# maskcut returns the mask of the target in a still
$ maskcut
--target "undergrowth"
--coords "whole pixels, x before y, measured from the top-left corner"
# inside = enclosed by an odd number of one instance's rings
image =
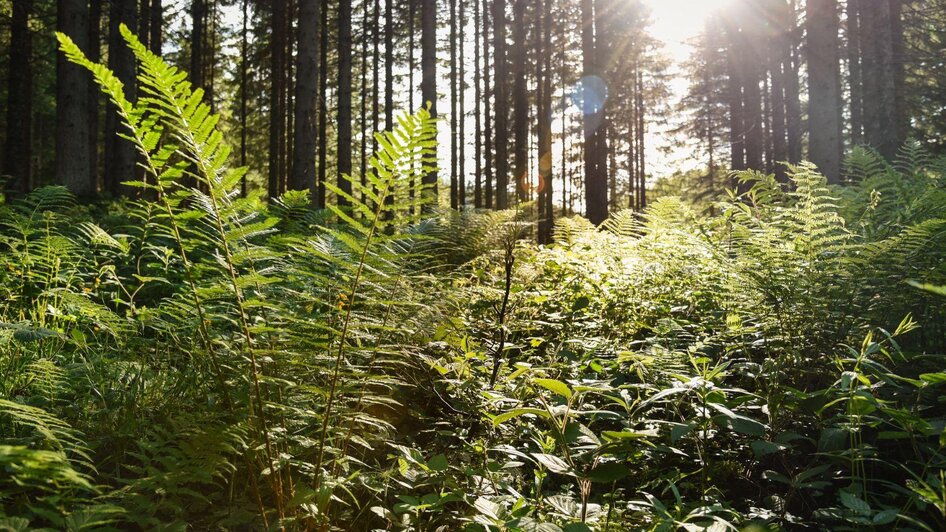
[[[707,215],[680,199],[662,198],[641,215],[618,212],[599,229],[579,217],[558,221],[552,246],[535,246],[531,210],[438,212],[420,178],[435,167],[436,123],[425,110],[401,117],[394,131],[377,135],[379,150],[367,176],[342,176],[349,186],[328,186],[340,206],[317,212],[302,191],[265,203],[257,196],[240,197],[242,170],[227,167],[230,152],[201,93],[122,29],[139,62],[140,99],[130,103],[111,71],[87,60],[68,38],[59,36],[67,58],[87,68],[118,111],[139,154],[138,198],[107,205],[81,206],[62,188],[48,186],[0,207],[0,530],[214,529],[483,530],[869,529],[938,530],[946,527],[944,387],[946,166],[909,144],[893,165],[860,148],[849,157],[847,184],[831,187],[810,164],[793,168],[788,186],[766,175],[742,173],[745,192],[716,203]]]

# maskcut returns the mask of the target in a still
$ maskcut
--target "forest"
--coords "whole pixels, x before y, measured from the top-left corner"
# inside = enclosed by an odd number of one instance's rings
[[[0,0],[0,531],[255,530],[487,532],[879,530],[946,530],[946,0]]]

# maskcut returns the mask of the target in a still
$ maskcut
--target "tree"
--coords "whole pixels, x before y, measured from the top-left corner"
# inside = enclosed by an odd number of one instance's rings
[[[841,112],[842,108],[839,63],[839,21],[836,2],[832,0],[808,0],[806,9],[809,106],[808,110],[809,122],[809,158],[832,183],[840,182],[840,166],[843,149],[842,141]]]
[[[286,56],[287,40],[287,9],[286,2],[274,2],[272,6],[270,44],[270,113],[269,136],[268,192],[271,199],[281,195],[285,189],[286,133],[286,84],[288,61]]]
[[[56,174],[56,182],[65,186],[77,196],[87,198],[95,194],[97,188],[91,178],[91,171],[89,125],[89,103],[88,92],[76,88],[87,87],[91,82],[91,78],[85,69],[68,61],[64,54],[57,54],[56,59]],[[86,0],[59,0],[57,4],[57,30],[70,37],[83,50],[88,47],[89,24],[89,11]]]
[[[436,57],[436,39],[437,21],[436,16],[437,0],[422,0],[421,9],[421,43],[422,53],[421,66],[422,72],[421,93],[424,104],[430,106],[430,113],[432,118],[437,118]],[[435,207],[434,203],[437,197],[437,188],[438,178],[436,169],[432,169],[423,175],[422,182],[427,192],[435,200],[427,204],[425,208],[430,209]]]
[[[119,31],[120,24],[124,23],[134,34],[136,30],[137,16],[137,2],[133,0],[114,0],[111,4],[109,16],[109,35],[108,39],[109,59],[109,66],[124,86],[127,97],[133,102],[136,97],[136,66],[134,57],[131,51],[126,45]],[[105,189],[113,195],[125,195],[131,192],[120,184],[134,178],[136,154],[133,144],[121,137],[125,131],[118,118],[114,105],[109,104],[106,115],[105,170]]]
[[[525,6],[526,0],[514,0],[513,7],[513,21],[512,26],[513,46],[512,61],[513,92],[512,96],[513,100],[514,163],[513,176],[516,181],[517,200],[521,202],[528,200],[528,145],[529,127],[528,96],[526,84],[527,53],[525,18]]]
[[[351,112],[352,96],[352,45],[351,22],[351,0],[340,0],[338,16],[338,93],[337,128],[338,133],[337,156],[338,187],[345,193],[351,194],[351,182],[344,178],[343,175],[350,175],[352,171],[352,116]],[[343,197],[338,197],[338,205],[349,205],[348,200]]]
[[[3,172],[9,179],[6,184],[7,190],[17,190],[25,193],[33,188],[32,161],[32,120],[33,106],[32,33],[29,26],[33,7],[33,0],[13,0],[12,7],[9,73],[7,99],[7,129],[6,133]]]
[[[162,55],[163,43],[163,34],[164,14],[162,0],[151,0],[150,13],[150,28],[149,47],[152,52],[158,55]],[[102,0],[92,0],[100,2]]]
[[[505,9],[505,0],[493,0],[492,11],[493,35],[494,86],[493,99],[494,103],[495,151],[495,208],[500,209],[508,208],[508,112],[507,73]]]
[[[318,161],[316,191],[316,199],[315,203],[318,208],[326,208],[326,200],[327,155],[328,75],[328,0],[320,0],[319,70],[318,117]]]
[[[537,97],[538,145],[539,203],[540,212],[538,241],[545,244],[551,241],[554,217],[553,206],[553,190],[554,174],[552,160],[552,130],[551,121],[552,117],[551,24],[551,0],[540,0],[536,17],[536,75],[538,92]]]
[[[865,37],[862,47],[863,116],[865,141],[887,159],[892,160],[902,141],[898,134],[903,128],[899,125],[900,105],[897,96],[897,80],[902,77],[897,71],[902,67],[896,63],[894,42],[902,38],[894,31],[901,32],[899,0],[880,0],[871,4],[860,11],[861,23]],[[893,10],[891,4],[896,6]]]
[[[314,194],[315,185],[316,117],[316,97],[318,93],[318,16],[319,0],[300,0],[297,35],[298,43],[295,88],[295,108],[293,160],[289,188],[293,190],[309,190]]]
[[[604,83],[597,63],[595,34],[596,24],[595,0],[581,0],[581,20],[582,64],[583,78],[581,82],[584,146],[586,216],[592,223],[597,225],[605,221],[608,215],[606,152],[600,149],[602,144],[599,136],[603,135],[604,115],[603,111],[605,94]]]

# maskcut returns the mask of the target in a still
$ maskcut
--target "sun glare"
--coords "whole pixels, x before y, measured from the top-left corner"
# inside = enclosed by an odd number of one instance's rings
[[[675,60],[683,60],[691,49],[687,43],[703,30],[706,19],[711,15],[729,4],[732,0],[643,0],[644,4],[651,10],[653,24],[651,28],[652,35],[665,44],[665,51]]]

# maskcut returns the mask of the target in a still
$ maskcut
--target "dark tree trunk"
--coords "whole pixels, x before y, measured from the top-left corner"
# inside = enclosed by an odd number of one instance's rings
[[[449,0],[449,24],[450,28],[449,43],[450,119],[449,123],[450,135],[450,200],[451,208],[458,209],[459,188],[458,173],[458,144],[457,127],[458,123],[457,110],[458,97],[457,82],[457,21],[456,8],[457,0]]]
[[[139,32],[138,36],[143,45],[149,49],[150,49],[150,29],[151,17],[150,13],[151,5],[151,0],[140,0],[140,4],[138,10],[138,26]]]
[[[68,61],[64,54],[56,54],[56,182],[65,186],[74,194],[81,198],[88,198],[94,195],[96,190],[95,183],[91,181],[89,137],[89,100],[87,91],[76,90],[80,87],[87,87],[92,80],[85,69]],[[84,0],[60,0],[57,4],[57,30],[71,38],[83,50],[88,49],[89,23],[89,10]]]
[[[482,198],[482,138],[481,99],[483,95],[481,84],[481,42],[479,32],[481,27],[480,10],[480,0],[474,0],[474,23],[473,27],[474,53],[474,207],[478,209],[483,207]]]
[[[393,73],[394,63],[394,48],[393,37],[394,15],[393,8],[394,0],[385,0],[384,54],[385,74],[385,130],[390,131],[394,130],[394,77]]]
[[[809,108],[809,158],[827,178],[829,182],[836,183],[840,181],[840,165],[843,148],[842,141],[841,114],[842,102],[838,52],[839,48],[838,35],[839,27],[837,4],[834,0],[808,0],[806,17],[807,23],[807,32]]]
[[[540,11],[537,15],[537,41],[539,50],[536,55],[537,69],[537,83],[540,90],[539,103],[537,111],[538,127],[539,182],[540,200],[543,215],[540,220],[539,233],[540,243],[551,243],[554,219],[553,200],[554,186],[554,175],[552,145],[552,112],[551,23],[551,10],[552,0],[541,0]]]
[[[370,134],[368,130],[368,125],[367,100],[369,92],[369,88],[367,84],[367,75],[369,68],[369,60],[368,53],[370,18],[369,2],[364,1],[362,7],[362,27],[361,50],[360,87],[359,108],[361,137],[360,144],[360,161],[359,168],[362,176],[366,176],[367,164],[367,141]]]
[[[494,164],[492,144],[493,140],[492,115],[491,97],[493,93],[491,78],[489,37],[490,33],[490,13],[488,0],[483,0],[482,7],[483,24],[482,29],[483,71],[484,102],[483,112],[484,120],[483,143],[484,154],[483,159],[484,169],[484,191],[483,206],[488,209],[492,209],[494,204],[493,181],[493,175]]]
[[[790,0],[787,11],[786,25],[789,29],[789,43],[784,50],[783,67],[785,71],[786,125],[788,156],[790,164],[796,164],[802,161],[802,137],[803,133],[800,98],[799,67],[800,63],[799,52],[799,29],[797,23],[797,14],[794,0]]]
[[[525,0],[514,0],[513,9],[513,25],[512,29],[513,43],[513,50],[511,57],[513,76],[513,95],[514,168],[513,175],[516,181],[517,201],[522,202],[527,200],[529,179],[528,174],[528,130],[529,126],[528,99],[526,83],[527,56],[526,51]]]
[[[327,173],[327,127],[328,73],[328,0],[320,0],[320,14],[319,87],[318,103],[319,107],[318,116],[318,156],[316,206],[320,208],[326,208],[326,189],[325,185]]]
[[[646,181],[645,135],[645,114],[643,73],[641,69],[638,69],[637,76],[637,142],[638,168],[638,177],[639,207],[642,212],[647,206]]]
[[[33,111],[32,98],[33,93],[32,86],[32,35],[29,24],[33,8],[33,0],[13,0],[12,5],[8,87],[7,98],[7,129],[6,134],[3,172],[7,180],[6,189],[11,191],[28,192],[34,187],[31,164],[32,160],[32,115]]]
[[[421,89],[422,99],[425,105],[429,105],[432,118],[437,118],[436,57],[437,46],[436,37],[437,21],[436,23],[437,7],[437,0],[422,0],[421,9],[422,22],[421,37],[422,58],[421,63],[422,72]],[[422,182],[429,200],[425,205],[425,209],[430,210],[436,208],[438,176],[435,169],[423,175]]]
[[[862,63],[863,67],[863,114],[866,143],[875,149],[888,160],[894,157],[899,144],[896,134],[897,130],[896,109],[896,75],[893,67],[894,55],[890,3],[885,0],[870,3],[870,8],[865,7],[860,13],[865,37],[862,47],[863,51]]]
[[[508,207],[508,112],[507,75],[505,7],[505,0],[493,0],[492,12],[493,18],[494,90],[495,144],[495,164],[496,194],[495,205],[497,209],[504,209]]]
[[[206,0],[193,0],[191,6],[191,11],[192,25],[190,43],[191,48],[189,78],[194,88],[204,88],[204,54],[205,56],[204,46],[206,26]]]
[[[316,97],[318,93],[318,8],[319,0],[300,0],[297,35],[297,55],[296,59],[294,141],[292,171],[289,188],[295,190],[307,190],[314,194],[316,173],[315,164],[316,138]]]
[[[351,194],[352,190],[351,183],[342,176],[352,174],[352,145],[351,102],[352,80],[351,75],[352,63],[351,0],[340,0],[338,16],[338,87],[337,134],[338,138],[337,155],[338,186],[343,192]],[[350,204],[346,198],[338,197],[338,204],[343,206]]]
[[[595,82],[595,78],[601,79],[596,53],[595,29],[596,25],[594,0],[581,0],[581,29],[583,76],[583,99],[582,103],[584,142],[585,189],[586,217],[596,225],[601,224],[608,217],[607,179],[606,165],[606,152],[601,150],[602,144],[599,138],[604,127],[603,112],[603,102],[598,101],[602,95],[599,88]]]
[[[770,96],[771,116],[771,128],[773,168],[777,178],[781,181],[785,180],[786,169],[783,163],[787,160],[786,127],[785,98],[785,72],[782,62],[784,48],[789,45],[783,28],[779,27],[776,23],[771,45],[768,50],[769,54],[768,63],[771,76]],[[785,16],[777,11],[785,9],[786,5],[782,2],[778,2],[774,8],[772,19],[776,21],[784,20]]]
[[[136,67],[134,55],[126,45],[119,31],[120,24],[124,23],[132,32],[136,32],[137,12],[137,2],[133,0],[114,0],[111,5],[109,17],[109,66],[116,76],[124,85],[126,96],[131,102],[136,100]],[[106,189],[113,195],[127,195],[130,191],[120,184],[124,181],[131,180],[135,177],[136,153],[133,144],[119,137],[127,132],[117,116],[117,112],[113,105],[109,104],[106,115],[105,174]]]
[[[860,18],[861,0],[847,0],[846,16],[846,31],[847,38],[846,47],[849,77],[850,99],[851,133],[851,143],[857,145],[863,143],[863,117],[861,53],[861,37]]]
[[[89,156],[89,181],[97,192],[99,187],[99,136],[100,128],[99,105],[101,94],[100,88],[89,78],[87,89]],[[101,40],[102,0],[91,0],[89,4],[89,27],[86,55],[92,62],[99,62],[101,58]]]
[[[150,29],[149,45],[149,49],[158,56],[162,55],[164,14],[163,9],[162,0],[151,0],[149,31]]]
[[[274,2],[272,6],[270,36],[270,75],[271,79],[270,96],[268,175],[267,191],[270,199],[274,199],[283,193],[284,173],[284,140],[286,133],[285,85],[287,64],[286,51],[287,37],[286,33],[287,7],[285,2]]]
[[[458,27],[459,49],[459,63],[458,70],[459,84],[458,103],[459,107],[458,120],[458,137],[459,141],[458,158],[458,202],[461,207],[466,204],[466,140],[465,121],[466,117],[465,94],[465,50],[466,46],[465,37],[465,3],[461,0],[458,7],[459,23]]]
[[[247,167],[247,144],[248,70],[247,66],[248,48],[248,6],[249,0],[242,0],[242,21],[240,37],[240,47],[241,51],[240,66],[240,160],[241,167]],[[241,184],[241,192],[244,197],[247,195],[247,179],[244,174]]]

